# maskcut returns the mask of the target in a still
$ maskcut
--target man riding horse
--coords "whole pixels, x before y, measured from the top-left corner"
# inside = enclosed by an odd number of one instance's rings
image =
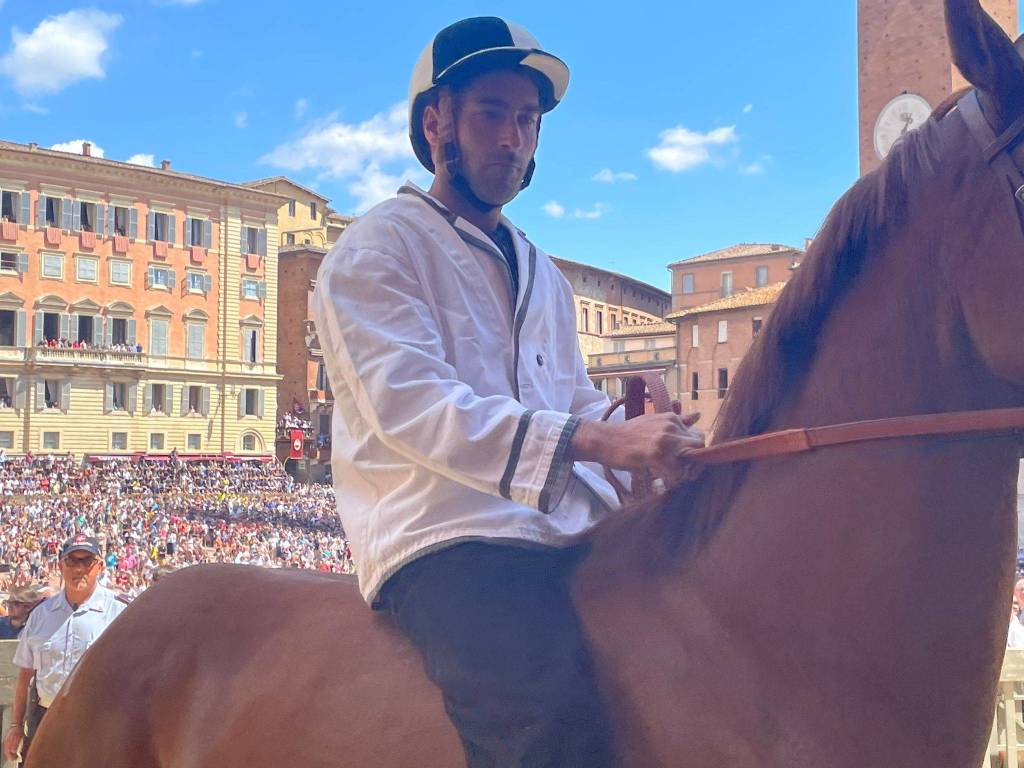
[[[321,265],[314,299],[316,320],[335,397],[333,464],[339,510],[358,566],[361,592],[367,601],[388,614],[422,654],[429,677],[440,687],[471,766],[604,766],[615,760],[604,704],[592,675],[592,661],[569,595],[569,577],[580,558],[579,539],[619,504],[597,465],[625,470],[649,470],[670,480],[678,471],[679,452],[703,444],[703,436],[676,414],[651,415],[626,422],[600,422],[609,401],[589,380],[578,346],[572,288],[547,256],[500,213],[531,181],[542,116],[558,105],[568,87],[569,69],[522,28],[498,18],[469,18],[443,29],[423,52],[413,72],[409,101],[411,142],[419,160],[435,177],[428,192],[408,184],[352,225]]]

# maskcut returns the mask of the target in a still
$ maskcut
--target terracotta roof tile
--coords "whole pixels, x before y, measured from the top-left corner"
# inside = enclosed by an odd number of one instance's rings
[[[749,289],[735,293],[731,296],[719,299],[706,304],[679,311],[666,315],[666,320],[677,320],[685,317],[719,311],[774,304],[786,283],[777,283],[759,288]]]
[[[789,253],[802,254],[801,250],[795,247],[779,244],[756,244],[742,243],[693,257],[674,262],[671,266],[718,261],[764,255],[765,256],[774,256]]]
[[[645,336],[674,334],[677,329],[675,324],[667,322],[659,322],[635,325],[623,325],[608,333],[606,337],[611,337],[620,338],[624,337]]]

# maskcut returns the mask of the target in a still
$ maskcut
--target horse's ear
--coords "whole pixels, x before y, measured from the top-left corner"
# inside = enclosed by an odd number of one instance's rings
[[[1024,109],[1024,62],[1011,40],[981,6],[978,0],[945,0],[947,32],[951,47],[953,60],[968,81],[991,98],[1004,115],[1013,117]]]

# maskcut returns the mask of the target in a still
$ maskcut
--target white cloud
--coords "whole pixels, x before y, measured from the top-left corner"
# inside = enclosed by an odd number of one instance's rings
[[[648,150],[647,155],[657,167],[675,173],[680,173],[710,162],[713,160],[712,148],[738,142],[738,138],[734,125],[715,129],[705,133],[696,132],[680,126],[662,131],[659,135],[660,142],[658,146]]]
[[[244,112],[239,112],[234,115],[234,124],[236,128],[242,129],[247,127],[247,123],[248,117],[247,113],[243,111]]]
[[[566,212],[565,207],[556,201],[549,201],[542,206],[542,210],[548,215],[553,218],[563,218]]]
[[[69,141],[49,146],[52,150],[82,155],[83,144],[89,140],[79,139]],[[103,158],[105,155],[105,150],[94,142],[89,142],[91,146],[90,152],[93,157]]]
[[[598,202],[591,209],[587,210],[575,209],[572,215],[572,218],[584,220],[595,220],[601,218],[608,208],[605,204]]]
[[[749,114],[753,111],[754,107],[753,103],[749,103],[744,106],[742,110],[744,114]]]
[[[765,169],[763,164],[759,161],[755,161],[746,165],[742,165],[740,168],[741,173],[748,175],[757,175],[763,173]]]
[[[299,98],[295,103],[294,108],[294,112],[296,119],[301,119],[305,114],[308,108],[308,101],[304,98]]]
[[[608,183],[613,183],[619,181],[635,181],[637,178],[636,174],[629,172],[614,172],[609,168],[605,168],[596,173],[592,178],[593,181]]]
[[[416,176],[419,172],[413,167],[406,168],[403,172],[396,174],[390,174],[381,170],[380,165],[376,162],[371,162],[347,187],[347,191],[355,200],[353,212],[357,215],[364,213],[378,203],[393,196],[405,179]]]
[[[126,161],[129,164],[151,167],[155,167],[155,154],[137,153],[128,158]]]
[[[100,79],[105,78],[104,56],[109,46],[109,36],[122,23],[122,17],[92,9],[81,9],[46,18],[31,33],[25,33],[17,28],[12,29],[12,47],[0,60],[0,72],[10,78],[16,91],[24,95],[49,94],[55,93],[81,80],[89,78]]]

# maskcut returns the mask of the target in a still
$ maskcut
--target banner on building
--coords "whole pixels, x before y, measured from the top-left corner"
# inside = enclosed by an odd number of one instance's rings
[[[303,459],[303,429],[291,429],[289,433],[290,437],[290,459]]]

